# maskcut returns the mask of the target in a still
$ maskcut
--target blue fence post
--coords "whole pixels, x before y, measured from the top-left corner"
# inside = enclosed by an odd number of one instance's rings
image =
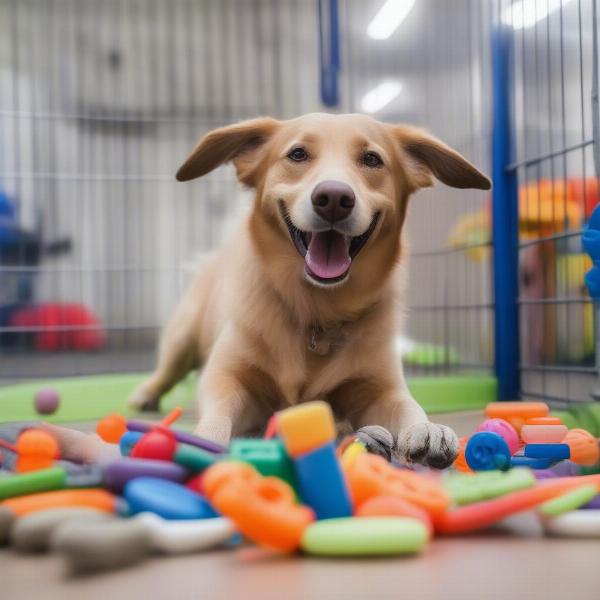
[[[520,395],[519,349],[519,310],[518,303],[519,281],[518,218],[518,196],[516,171],[508,168],[513,156],[513,127],[511,115],[511,95],[512,81],[511,58],[512,31],[499,23],[492,33],[493,122],[492,143],[492,174],[493,178],[492,207],[493,270],[495,317],[495,370],[498,383],[498,400],[515,400]]]
[[[320,84],[320,95],[322,103],[330,108],[339,105],[339,89],[338,80],[341,67],[340,52],[340,41],[338,0],[318,0],[317,6],[318,16],[319,38]]]

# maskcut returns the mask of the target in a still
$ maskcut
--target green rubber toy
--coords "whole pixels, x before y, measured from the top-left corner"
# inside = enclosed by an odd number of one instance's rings
[[[539,512],[546,517],[555,517],[571,511],[575,510],[594,499],[599,494],[596,485],[583,485],[564,494],[542,504],[539,508]]]
[[[65,487],[67,474],[64,468],[56,467],[38,470],[14,475],[0,479],[0,500],[30,494],[60,489]]]
[[[202,472],[216,462],[217,458],[214,454],[188,444],[180,443],[177,447],[173,458],[174,462],[186,468],[195,473]]]
[[[295,489],[297,489],[295,476],[293,468],[293,464],[286,452],[283,443],[278,439],[237,439],[232,441],[230,448],[230,456],[232,460],[239,460],[250,464],[256,468],[263,476],[275,476],[287,482]]]
[[[401,517],[356,517],[329,519],[318,521],[310,525],[305,531],[301,541],[301,546],[304,551],[310,554],[326,556],[366,556],[410,554],[419,552],[426,546],[429,536],[426,526],[420,521],[416,519]]]
[[[512,492],[532,487],[536,484],[536,479],[530,469],[524,468],[514,468],[508,471],[485,471],[472,474],[454,473],[448,474],[444,479],[444,486],[456,505],[464,505],[499,497]]]

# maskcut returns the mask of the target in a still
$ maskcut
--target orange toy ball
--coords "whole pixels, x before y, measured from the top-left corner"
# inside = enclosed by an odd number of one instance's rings
[[[600,449],[598,441],[592,434],[585,430],[576,428],[569,430],[562,443],[567,444],[570,449],[570,459],[577,464],[583,466],[592,466],[600,463]]]
[[[468,442],[470,436],[466,436],[459,439],[459,448],[457,457],[453,464],[454,468],[461,472],[468,473],[472,472],[472,470],[469,466],[466,461],[465,454],[465,449]]]
[[[15,444],[15,448],[18,455],[15,466],[15,470],[20,473],[23,473],[51,467],[55,459],[59,458],[59,447],[57,442],[53,436],[49,433],[41,430],[31,429],[23,432],[19,435]]]
[[[54,459],[59,457],[59,447],[57,441],[50,433],[41,430],[31,429],[23,432],[19,435],[15,444],[16,451],[20,455],[33,455],[42,457],[46,457]]]
[[[120,439],[127,430],[127,424],[126,420],[123,416],[116,413],[113,413],[102,419],[98,423],[96,427],[96,433],[105,441],[109,443],[115,444],[119,443]]]

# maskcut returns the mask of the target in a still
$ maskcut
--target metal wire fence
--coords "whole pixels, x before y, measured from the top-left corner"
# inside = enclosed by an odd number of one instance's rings
[[[226,123],[263,114],[286,118],[324,108],[319,101],[318,32],[316,2],[309,0],[0,0],[0,224],[10,221],[15,237],[0,247],[0,381],[151,369],[158,332],[199,260],[218,243],[251,200],[239,188],[230,169],[223,168],[188,186],[175,183],[173,173],[201,134]],[[512,27],[514,38],[514,115],[518,143],[513,168],[518,174],[525,224],[521,238],[522,278],[521,294],[523,391],[529,395],[581,399],[593,374],[593,341],[589,342],[590,304],[581,287],[585,262],[575,249],[594,181],[591,107],[592,43],[598,29],[593,0],[564,1],[532,26],[518,27],[518,3],[505,0],[419,0],[398,30],[385,41],[367,36],[367,25],[384,3],[380,0],[340,1],[341,56],[340,111],[362,111],[365,94],[383,82],[393,81],[402,91],[395,100],[374,115],[384,120],[422,125],[490,172],[492,84],[490,37],[501,20]],[[494,300],[492,288],[490,198],[483,193],[438,187],[417,194],[410,207],[406,234],[412,253],[407,330],[399,341],[412,374],[492,372],[494,364]],[[554,6],[554,0],[535,0],[537,5]]]
[[[512,31],[512,76],[515,156],[507,170],[515,174],[518,182],[520,287],[519,292],[522,396],[564,403],[589,399],[596,375],[593,306],[583,283],[584,272],[591,266],[581,247],[581,229],[599,201],[597,162],[593,159],[599,144],[593,138],[599,115],[592,96],[598,80],[598,17],[596,0],[538,0],[534,3],[520,2],[503,2],[499,7],[499,21]]]

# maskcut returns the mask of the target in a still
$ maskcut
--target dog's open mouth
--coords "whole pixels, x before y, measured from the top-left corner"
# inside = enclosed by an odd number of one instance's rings
[[[327,231],[313,232],[302,231],[294,225],[284,203],[280,200],[279,205],[280,213],[287,226],[292,239],[298,252],[305,259],[305,270],[308,276],[321,284],[333,284],[343,281],[348,274],[352,261],[357,255],[367,242],[376,227],[380,213],[375,214],[368,228],[363,234],[356,236],[349,236],[332,229]]]

